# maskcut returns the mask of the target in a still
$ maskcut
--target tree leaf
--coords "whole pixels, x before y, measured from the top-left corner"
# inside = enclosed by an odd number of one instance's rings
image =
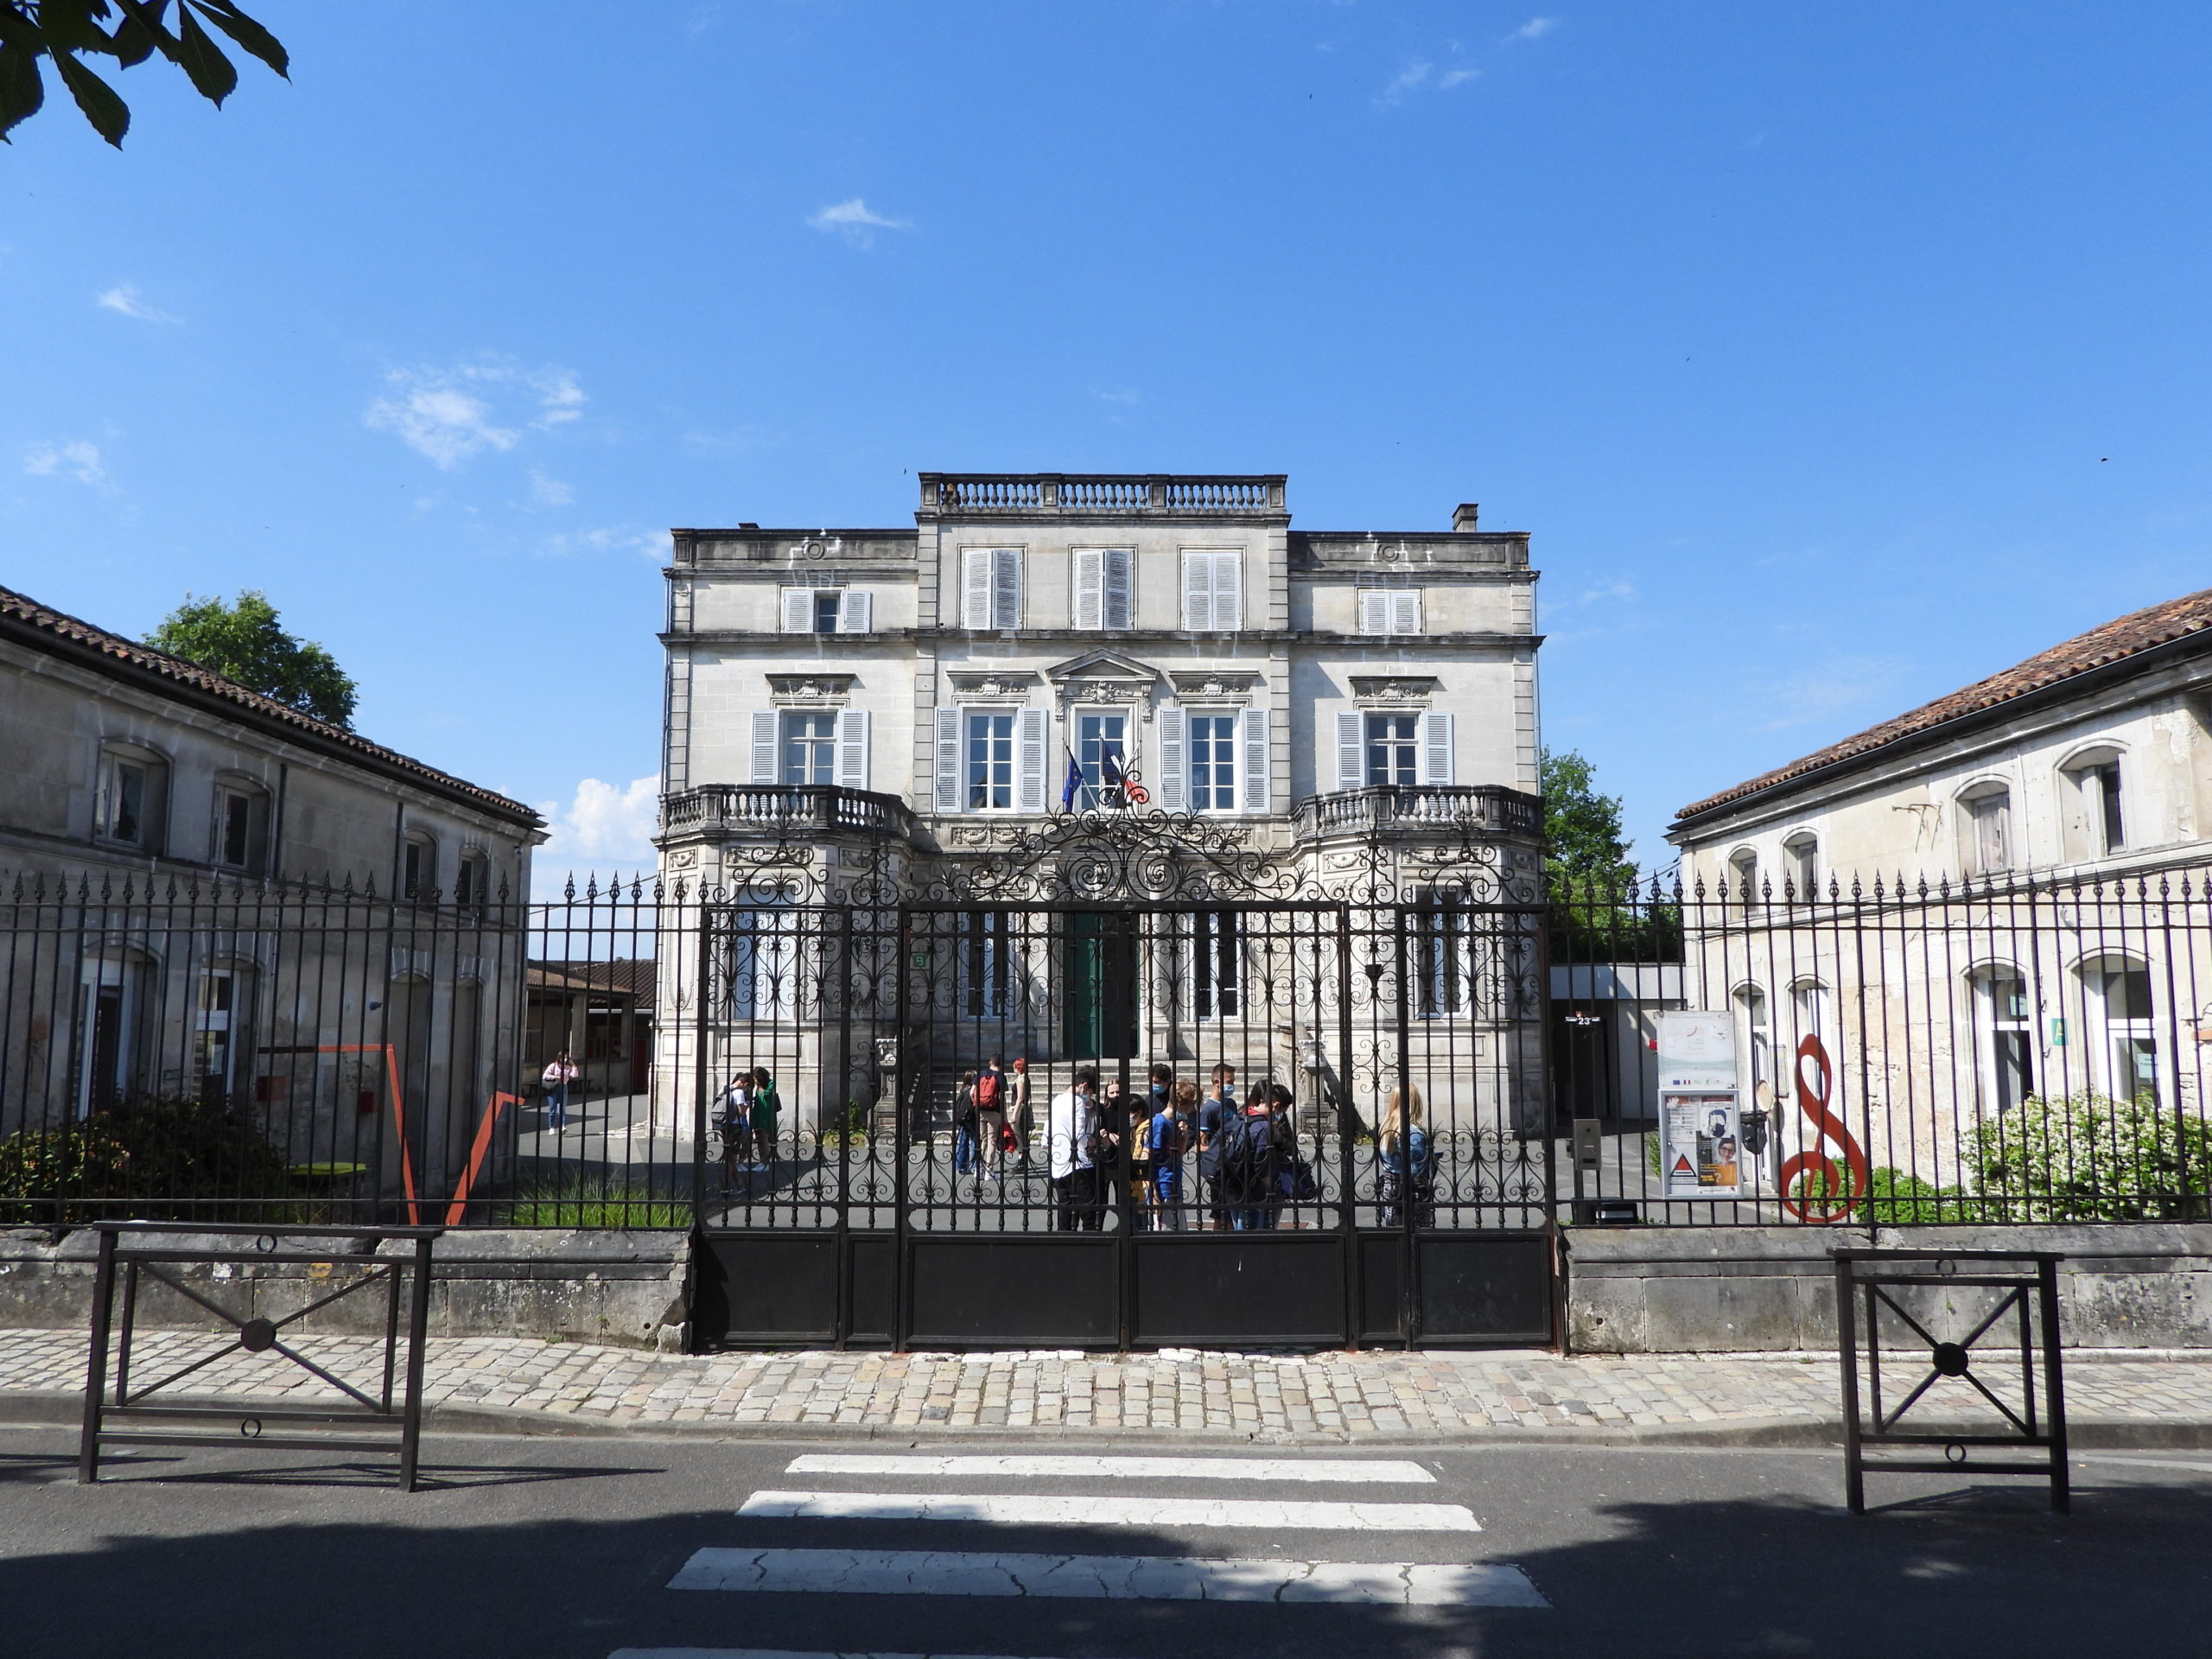
[[[219,107],[237,86],[238,77],[235,67],[196,20],[189,5],[180,7],[178,60],[198,91]]]
[[[0,142],[5,142],[8,131],[40,109],[45,99],[35,53],[13,46],[0,46]]]
[[[121,98],[97,75],[64,52],[53,54],[57,69],[86,119],[108,143],[119,149],[130,126],[130,111]]]
[[[161,19],[168,0],[156,0],[150,5],[143,0],[114,0],[123,16],[112,36],[112,52],[124,67],[133,67],[145,60],[158,48],[169,56],[171,43]]]
[[[194,7],[242,48],[283,77],[289,79],[289,55],[285,48],[264,28],[227,0],[183,0],[188,9]]]

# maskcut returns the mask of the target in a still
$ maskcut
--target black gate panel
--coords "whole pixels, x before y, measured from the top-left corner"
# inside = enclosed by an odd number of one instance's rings
[[[1414,1236],[1421,1321],[1416,1341],[1422,1346],[1489,1345],[1547,1346],[1554,1342],[1553,1241],[1543,1232],[1515,1233],[1424,1232]]]
[[[839,1282],[842,1241],[835,1232],[778,1234],[765,1231],[711,1236],[705,1244],[708,1258],[696,1276],[692,1308],[695,1338],[706,1342],[738,1346],[789,1345],[798,1343],[833,1344],[840,1338]]]
[[[908,1240],[908,1324],[906,1345],[928,1348],[1048,1346],[1115,1349],[1120,1346],[1118,1253],[1111,1236],[946,1235],[916,1235]]]
[[[1134,1239],[1135,1281],[1131,1338],[1134,1346],[1207,1345],[1225,1342],[1335,1346],[1345,1341],[1343,1243],[1336,1236],[1276,1232],[1223,1235],[1139,1235]]]
[[[849,1273],[849,1342],[862,1346],[890,1346],[896,1338],[898,1249],[896,1235],[888,1232],[852,1235]]]
[[[1409,1255],[1402,1231],[1362,1232],[1355,1236],[1359,1294],[1357,1341],[1363,1345],[1397,1345],[1406,1335],[1406,1267]]]

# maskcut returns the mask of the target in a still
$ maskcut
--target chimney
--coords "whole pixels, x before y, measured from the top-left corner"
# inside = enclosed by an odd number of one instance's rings
[[[1452,519],[1453,533],[1466,534],[1476,532],[1479,505],[1471,502],[1459,504],[1454,510]]]

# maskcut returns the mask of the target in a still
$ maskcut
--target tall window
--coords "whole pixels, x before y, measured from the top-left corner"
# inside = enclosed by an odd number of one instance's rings
[[[2097,857],[2122,852],[2128,844],[2123,800],[2121,760],[2116,751],[2101,750],[2082,758],[2067,769],[2066,779],[2074,796],[2068,813],[2072,856]]]
[[[1183,627],[1193,631],[1226,631],[1243,626],[1241,595],[1242,553],[1235,551],[1186,550],[1183,555]]]
[[[1744,987],[1736,995],[1744,1035],[1744,1047],[1748,1064],[1747,1096],[1754,1097],[1761,1084],[1771,1085],[1776,1082],[1767,997],[1764,989],[1755,985]]]
[[[211,969],[202,974],[195,1013],[194,1065],[199,1098],[210,1105],[227,1103],[233,1086],[233,1023],[239,1011],[234,1007],[238,977],[229,969]]]
[[[1007,630],[1021,626],[1023,592],[1023,559],[1020,549],[964,549],[962,552],[962,626],[968,628]]]
[[[1800,980],[1791,987],[1790,996],[1795,1028],[1791,1035],[1791,1049],[1784,1062],[1793,1085],[1796,1076],[1796,1056],[1799,1046],[1807,1036],[1819,1037],[1827,1053],[1831,1071],[1830,1088],[1833,1099],[1834,1070],[1840,1066],[1836,1039],[1831,1025],[1830,991],[1822,982],[1810,978]],[[1806,1074],[1812,1075],[1812,1069],[1808,1065]]]
[[[959,916],[959,994],[962,1013],[974,1018],[999,1018],[1007,1014],[1010,976],[1008,915],[1002,912],[970,912]]]
[[[1789,837],[1783,844],[1786,874],[1792,895],[1800,902],[1810,901],[1818,896],[1818,879],[1817,840],[1812,833],[1802,832]]]
[[[1132,626],[1135,550],[1121,549],[1077,549],[1073,555],[1074,599],[1073,627],[1084,630],[1125,630]]]
[[[1467,911],[1453,898],[1443,897],[1433,899],[1430,907],[1412,918],[1415,931],[1417,991],[1421,1014],[1431,1017],[1464,1013],[1470,1007],[1471,988],[1469,954],[1469,919]]]
[[[2010,791],[2001,784],[1984,784],[1968,791],[1959,802],[1962,866],[1967,874],[1995,874],[2012,868],[2012,836]]]
[[[213,861],[220,868],[245,874],[258,874],[263,867],[266,825],[266,798],[258,789],[219,783],[214,792],[214,821],[213,830]]]
[[[1236,810],[1236,777],[1238,718],[1236,714],[1194,714],[1188,719],[1191,810],[1226,811]]]
[[[1201,912],[1190,917],[1192,942],[1192,988],[1194,1013],[1201,1019],[1236,1019],[1243,1013],[1241,916],[1236,912]]]
[[[1729,881],[1738,902],[1747,913],[1759,902],[1759,882],[1758,857],[1755,849],[1745,848],[1732,853],[1728,857]]]
[[[2153,1014],[2152,976],[2144,967],[2119,958],[2106,958],[2083,965],[2082,973],[2092,997],[2092,1011],[2101,1028],[2107,1068],[2107,1093],[2119,1101],[2156,1100],[2158,1091],[2158,1054]]]
[[[482,853],[470,852],[462,856],[457,867],[454,886],[454,902],[463,910],[474,912],[481,909],[488,900],[488,861]]]
[[[402,877],[402,893],[406,899],[426,903],[435,897],[437,887],[436,847],[434,840],[426,835],[416,834],[408,836],[403,845]]]
[[[1083,781],[1076,804],[1081,810],[1093,809],[1103,802],[1118,804],[1122,798],[1120,790],[1108,783],[1106,761],[1110,755],[1117,768],[1126,759],[1126,713],[1120,712],[1079,714],[1077,718],[1077,758]]]
[[[964,768],[966,804],[969,810],[1009,809],[1014,805],[1014,717],[1013,711],[970,711],[966,717]]]
[[[1387,785],[1414,786],[1418,780],[1419,715],[1413,714],[1370,714],[1365,716],[1365,783],[1370,786]]]
[[[781,590],[781,626],[784,632],[851,633],[869,632],[872,626],[871,594],[866,590],[847,588],[790,588]]]
[[[1371,588],[1357,590],[1357,631],[1363,634],[1396,635],[1416,634],[1421,632],[1421,594],[1419,589]]]
[[[1985,1088],[1991,1102],[2000,1114],[2016,1106],[2034,1091],[2034,1007],[2024,977],[2011,967],[1995,967],[1976,975],[1974,986]]]
[[[834,712],[787,712],[783,714],[779,782],[796,785],[831,785],[836,783],[836,715]]]
[[[164,768],[152,757],[133,750],[111,748],[103,751],[96,804],[96,832],[100,838],[150,851],[160,851],[160,830],[163,805]]]

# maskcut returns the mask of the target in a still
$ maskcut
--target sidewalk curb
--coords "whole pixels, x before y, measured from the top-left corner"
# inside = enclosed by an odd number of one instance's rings
[[[425,1434],[550,1439],[695,1440],[710,1441],[833,1441],[1007,1446],[1009,1442],[1101,1444],[1141,1438],[1150,1445],[1170,1441],[1195,1446],[1462,1447],[1565,1446],[1622,1449],[1654,1448],[1841,1449],[1841,1420],[1797,1418],[1628,1427],[1503,1426],[1439,1432],[1392,1431],[1281,1433],[1088,1425],[976,1426],[683,1421],[620,1422],[542,1411],[467,1405],[426,1406],[423,1425]],[[2212,1419],[2074,1419],[2067,1426],[2071,1451],[2212,1449]],[[83,1397],[78,1393],[24,1391],[0,1394],[0,1427],[79,1427]],[[220,1417],[251,1416],[251,1402],[203,1400],[187,1402]]]

